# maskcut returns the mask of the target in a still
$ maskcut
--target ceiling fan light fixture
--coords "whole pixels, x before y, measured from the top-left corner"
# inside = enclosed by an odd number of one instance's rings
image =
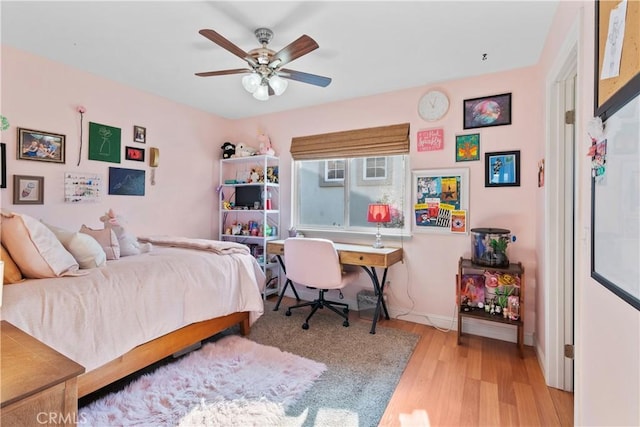
[[[275,74],[269,78],[269,84],[274,91],[275,95],[279,96],[280,95],[285,92],[288,86],[288,82],[284,79]]]
[[[258,100],[265,101],[269,99],[268,86],[265,84],[261,84],[253,93],[253,97]]]
[[[242,84],[245,89],[246,90],[251,93],[255,93],[258,88],[260,87],[262,79],[257,73],[252,73],[247,75],[242,78]]]

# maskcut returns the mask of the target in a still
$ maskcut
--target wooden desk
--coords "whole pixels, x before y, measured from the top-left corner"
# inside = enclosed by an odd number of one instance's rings
[[[372,246],[338,243],[334,243],[335,247],[338,252],[340,264],[360,266],[370,276],[377,298],[377,302],[371,329],[370,333],[375,335],[375,330],[380,311],[382,309],[386,319],[389,319],[388,311],[384,301],[383,294],[388,268],[395,263],[402,261],[404,251],[400,248],[373,248]],[[282,258],[284,254],[284,240],[275,240],[267,242],[267,255],[276,255],[281,266],[286,276],[286,268]],[[288,286],[291,286],[298,302],[300,299],[292,282],[287,278],[285,285],[279,297],[278,301],[274,310],[278,310],[281,301]],[[377,273],[376,268],[383,268],[383,273],[381,281]]]
[[[2,375],[0,381],[1,411],[1,424],[9,426],[46,425],[77,425],[77,376],[85,371],[84,367],[71,360],[5,321],[1,321],[1,357]]]

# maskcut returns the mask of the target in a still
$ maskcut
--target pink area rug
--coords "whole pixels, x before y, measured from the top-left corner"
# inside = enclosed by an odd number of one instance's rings
[[[285,410],[308,390],[326,369],[324,364],[282,351],[275,347],[262,345],[241,337],[233,335],[208,344],[176,361],[139,378],[120,391],[106,396],[80,409],[78,420],[79,424],[97,426],[259,426],[291,424],[292,419],[286,420]]]

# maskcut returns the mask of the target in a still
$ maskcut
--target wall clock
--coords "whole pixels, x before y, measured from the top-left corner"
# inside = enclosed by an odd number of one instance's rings
[[[449,106],[449,100],[446,94],[437,90],[431,90],[422,96],[419,101],[418,108],[419,115],[426,121],[436,121],[442,118],[447,113]]]

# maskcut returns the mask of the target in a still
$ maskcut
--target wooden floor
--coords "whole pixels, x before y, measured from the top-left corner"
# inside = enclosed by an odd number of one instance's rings
[[[442,332],[432,327],[405,321],[391,319],[379,322],[379,327],[392,327],[416,333],[421,337],[380,422],[380,426],[567,426],[573,425],[573,394],[546,386],[540,367],[532,347],[525,346],[524,357],[520,356],[515,343],[468,335],[463,336],[461,345],[457,346],[457,331]]]

